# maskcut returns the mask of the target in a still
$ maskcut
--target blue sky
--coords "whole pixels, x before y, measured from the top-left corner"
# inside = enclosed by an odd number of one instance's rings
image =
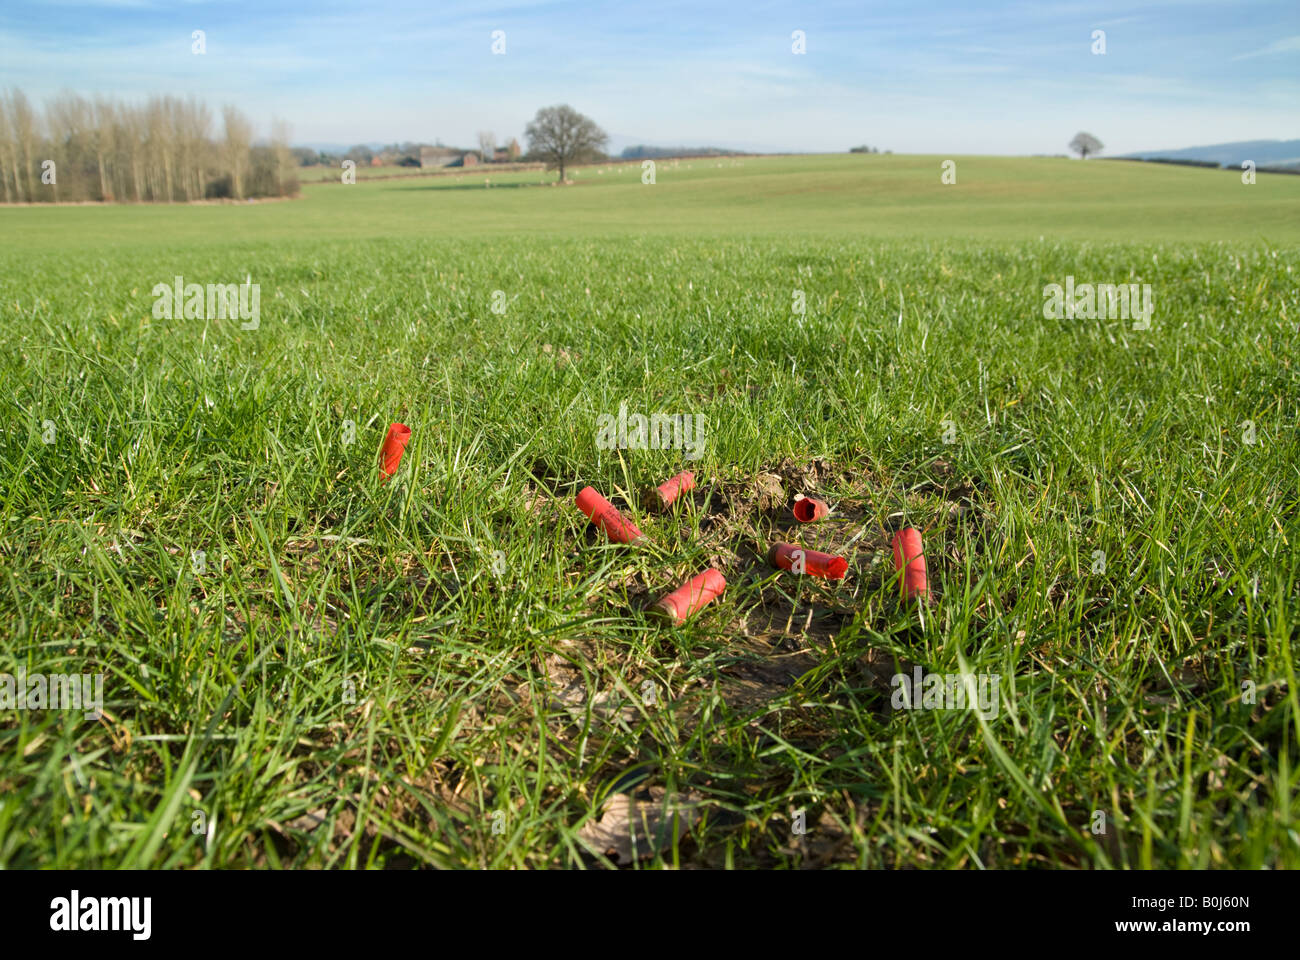
[[[195,2],[11,0],[0,7],[0,86],[17,86],[39,101],[65,90],[134,99],[165,92],[240,106],[265,134],[274,115],[290,122],[294,142],[428,141],[471,146],[479,129],[519,138],[536,108],[565,101],[597,120],[616,141],[831,152],[864,143],[904,153],[1063,153],[1076,130],[1089,130],[1113,153],[1241,140],[1300,138],[1300,2],[1293,0],[1143,2],[971,3],[925,0],[874,3],[654,2],[363,2]],[[191,32],[205,30],[207,54],[191,53]],[[793,30],[805,31],[807,54],[791,53]],[[493,30],[505,30],[506,54],[491,53]],[[1105,30],[1106,54],[1092,54],[1092,31]]]

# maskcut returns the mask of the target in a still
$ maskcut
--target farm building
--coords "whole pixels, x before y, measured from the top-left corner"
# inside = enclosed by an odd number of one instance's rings
[[[431,147],[421,147],[420,154],[420,164],[422,168],[439,167],[447,167],[456,162],[461,157],[461,151],[450,148],[437,146]]]

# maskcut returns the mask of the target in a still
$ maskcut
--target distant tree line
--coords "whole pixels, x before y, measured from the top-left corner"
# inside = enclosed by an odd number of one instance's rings
[[[429,147],[444,148],[440,140],[435,144],[409,141],[385,145],[376,149],[366,144],[359,144],[342,151],[328,151],[302,147],[292,148],[291,153],[295,164],[302,167],[322,166],[339,167],[344,160],[351,160],[359,166],[385,166],[420,167],[422,151]],[[478,151],[458,148],[446,148],[457,154],[474,153],[482,163],[505,162],[518,162],[522,156],[521,148],[514,138],[504,145],[496,145],[492,132],[481,132],[478,136],[479,147]]]
[[[0,198],[5,202],[181,202],[217,198],[238,199],[294,195],[298,189],[285,123],[274,122],[269,143],[254,143],[252,123],[239,111],[230,105],[222,109],[218,132],[210,107],[196,100],[162,95],[134,105],[100,97],[92,101],[68,92],[46,103],[43,113],[34,108],[20,90],[0,95]]]
[[[1211,160],[1201,160],[1185,158],[1141,157],[1124,156],[1106,159],[1122,162],[1141,162],[1187,166],[1201,168],[1229,170],[1237,171],[1243,169],[1240,163],[1221,163]],[[1257,173],[1276,173],[1294,175],[1300,175],[1300,164],[1275,164],[1271,165],[1258,165],[1254,168]]]
[[[1131,158],[1122,157],[1118,158],[1106,158],[1109,159],[1119,159],[1123,160],[1132,159],[1140,160],[1147,162],[1170,164],[1206,168],[1213,168],[1217,169],[1224,166],[1215,161],[1200,160],[1183,158],[1162,158],[1158,157],[1144,158]]]
[[[621,158],[630,160],[641,159],[686,158],[722,156],[743,156],[744,152],[714,147],[657,147],[646,145],[627,146],[621,153]]]

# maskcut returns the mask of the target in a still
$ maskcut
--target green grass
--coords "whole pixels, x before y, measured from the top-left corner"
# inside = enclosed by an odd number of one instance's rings
[[[0,672],[104,673],[105,717],[97,723],[70,711],[0,711],[0,864],[7,866],[604,866],[577,838],[609,794],[632,786],[682,798],[694,814],[686,831],[640,866],[1085,867],[1297,867],[1297,609],[1300,179],[1140,165],[958,157],[958,185],[941,186],[938,158],[872,156],[660,163],[656,184],[584,168],[575,186],[476,188],[439,179],[311,186],[298,202],[196,207],[94,207],[0,210],[0,383],[9,399],[0,446]],[[1149,331],[1118,320],[1044,320],[1042,288],[1069,275],[1081,282],[1150,282],[1156,309]],[[890,674],[912,669],[999,675],[1004,699],[998,712],[891,710]],[[152,318],[151,289],[181,273],[190,282],[260,282],[261,324]],[[596,448],[597,417],[629,411],[707,415],[705,455]],[[649,602],[711,564],[726,572],[728,592],[683,628],[657,626],[642,613]],[[924,530],[934,601],[921,615],[898,600],[887,535],[904,522]],[[851,575],[839,586],[774,573],[759,558],[772,538],[843,552]],[[655,543],[632,549],[604,542],[571,504],[587,482],[633,514]],[[764,472],[835,507],[829,521],[799,529],[755,487]],[[702,478],[691,500],[663,517],[642,512],[636,493],[685,467]],[[415,431],[397,477],[379,484],[375,458],[387,423],[399,419]],[[791,315],[792,291],[805,291],[807,314]],[[808,833],[792,835],[791,812],[803,809]]]
[[[841,241],[860,238],[1007,241],[1043,240],[1184,242],[1189,241],[1292,242],[1300,233],[1300,177],[1260,173],[1256,185],[1242,185],[1239,173],[1143,163],[975,157],[956,157],[957,184],[941,184],[941,156],[837,156],[681,160],[658,163],[655,185],[642,185],[639,164],[610,164],[576,169],[572,188],[554,188],[555,172],[497,172],[305,185],[303,201],[208,205],[189,208],[112,206],[0,209],[0,249],[79,251],[141,247],[178,251],[266,242],[430,238],[462,240],[474,237],[531,236],[594,238],[717,236],[778,236]]]

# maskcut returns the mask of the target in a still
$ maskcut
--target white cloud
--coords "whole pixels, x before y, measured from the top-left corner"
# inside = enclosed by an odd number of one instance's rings
[[[1231,61],[1236,61],[1277,54],[1292,53],[1300,52],[1300,35],[1297,35],[1277,40],[1260,49],[1233,57]]]

